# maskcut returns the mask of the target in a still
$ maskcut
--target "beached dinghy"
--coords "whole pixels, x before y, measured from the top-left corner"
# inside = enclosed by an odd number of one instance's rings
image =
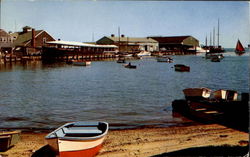
[[[13,146],[20,140],[20,136],[21,132],[20,130],[15,130],[17,131],[0,131],[0,151],[5,151],[9,149],[9,148]]]
[[[45,137],[50,147],[59,154],[60,157],[90,157],[94,156],[98,153],[101,148],[106,135],[107,135],[108,129],[109,128],[108,123],[104,122],[71,122],[73,123],[68,123],[62,126],[50,133]]]
[[[185,96],[186,99],[190,100],[194,100],[207,99],[210,97],[212,90],[204,87],[200,88],[187,88],[183,90],[183,92]]]

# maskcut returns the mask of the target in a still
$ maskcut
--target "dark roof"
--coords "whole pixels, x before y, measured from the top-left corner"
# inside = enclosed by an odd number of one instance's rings
[[[25,27],[22,28],[24,29],[33,29],[29,26],[25,26]]]
[[[189,37],[192,37],[190,36],[174,36],[164,37],[159,36],[155,37],[149,37],[159,42],[160,43],[182,43],[183,41],[184,40]]]
[[[145,43],[157,43],[157,41],[151,38],[143,37],[120,37],[120,38],[119,40],[119,37],[115,37],[105,36],[111,40],[115,41],[113,42],[118,42],[120,40],[120,42],[129,42],[127,41],[132,42],[136,42],[140,43],[138,42]]]
[[[23,46],[32,39],[32,31],[27,31],[29,32],[24,33],[26,32],[16,32],[10,35],[17,37],[15,38],[18,38],[14,41],[14,45]],[[36,30],[35,32],[35,36],[36,36],[42,32],[44,31],[42,30]]]

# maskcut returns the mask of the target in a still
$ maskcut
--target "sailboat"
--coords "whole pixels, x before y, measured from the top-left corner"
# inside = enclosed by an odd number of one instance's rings
[[[241,43],[239,39],[238,40],[238,41],[236,45],[235,53],[239,55],[241,55],[245,53],[245,50]]]

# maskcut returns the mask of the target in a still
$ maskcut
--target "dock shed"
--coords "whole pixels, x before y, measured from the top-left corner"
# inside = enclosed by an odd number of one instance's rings
[[[86,43],[71,41],[65,41],[57,40],[59,41],[54,41],[46,42],[46,46],[43,47],[42,55],[42,59],[45,60],[56,61],[60,60],[62,61],[70,59],[86,59],[91,60],[94,58],[98,59],[99,58],[114,58],[117,52],[117,46],[113,45],[99,45]]]
[[[97,41],[95,42],[98,44],[104,45],[109,44],[113,44],[119,47],[119,52],[133,53],[137,53],[141,51],[146,51],[151,52],[158,51],[158,42],[155,40],[151,38],[143,37],[126,37],[123,35],[120,36],[122,37],[112,35],[110,36],[105,36]]]
[[[193,47],[198,47],[199,45],[199,40],[191,36],[164,36],[166,37],[160,36],[153,36],[149,37],[159,42],[159,49],[160,51],[164,51],[177,54],[187,54],[189,52],[188,49]]]

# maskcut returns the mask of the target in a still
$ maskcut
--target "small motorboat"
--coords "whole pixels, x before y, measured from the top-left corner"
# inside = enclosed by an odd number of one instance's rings
[[[72,65],[79,66],[87,66],[91,64],[91,61],[85,61],[78,60],[71,62],[74,64]]]
[[[13,146],[20,140],[20,136],[21,132],[20,130],[15,130],[17,131],[3,131],[1,132],[0,130],[0,151],[5,151],[9,149],[9,148]]]
[[[216,58],[223,59],[224,58],[223,54],[220,54],[216,53],[218,54],[212,53],[206,53],[205,55],[205,59],[209,59]]]
[[[48,134],[45,138],[47,140],[48,144],[51,148],[54,151],[61,157],[82,157],[80,156],[88,157],[92,157],[98,154],[98,153],[102,146],[102,144],[108,132],[109,127],[107,122],[82,122],[81,121],[77,122],[67,123],[55,130]]]
[[[175,66],[174,64],[175,70],[175,71],[186,72],[190,72],[190,67],[182,64],[176,64]]]
[[[215,56],[211,57],[211,62],[220,62],[221,58],[218,56]]]
[[[125,68],[136,69],[136,65],[131,65],[130,61],[129,63],[124,65]]]
[[[163,62],[172,63],[173,61],[174,60],[170,57],[166,56],[160,56],[156,58],[157,62]]]

